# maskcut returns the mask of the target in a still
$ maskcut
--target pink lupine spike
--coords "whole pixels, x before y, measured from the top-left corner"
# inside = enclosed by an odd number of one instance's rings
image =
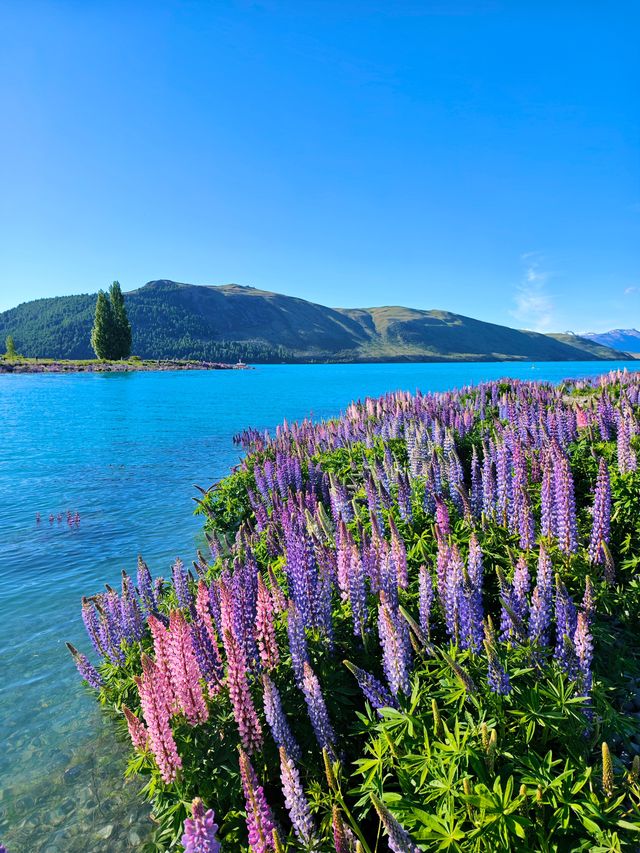
[[[139,720],[127,706],[123,704],[122,709],[127,722],[128,730],[134,747],[143,752],[147,747],[149,736],[148,731],[143,722]]]
[[[280,659],[273,618],[273,606],[271,596],[260,575],[258,575],[257,610],[256,624],[258,645],[261,663],[266,670],[270,671],[278,665]]]
[[[156,663],[159,673],[157,677],[166,700],[169,713],[173,714],[177,709],[177,699],[170,666],[170,643],[168,630],[162,622],[153,615],[149,615],[148,624],[152,634]]]
[[[228,629],[224,635],[224,643],[228,662],[227,679],[234,715],[244,749],[250,754],[262,747],[263,741],[262,729],[252,699],[248,684],[246,659],[243,648]]]
[[[140,695],[140,702],[143,714],[148,727],[149,743],[162,777],[167,784],[176,779],[178,770],[183,766],[180,758],[170,725],[170,717],[159,674],[160,671],[154,662],[144,653],[142,658],[143,676],[135,679]]]
[[[209,714],[207,705],[205,701],[200,680],[200,673],[193,647],[189,627],[182,612],[176,609],[170,613],[169,642],[169,660],[172,682],[174,686],[178,705],[191,725],[205,722],[208,718]]]

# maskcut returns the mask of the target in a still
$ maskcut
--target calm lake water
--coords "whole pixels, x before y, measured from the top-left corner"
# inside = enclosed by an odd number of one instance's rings
[[[194,483],[207,486],[224,475],[239,458],[231,437],[245,427],[272,428],[284,419],[335,416],[352,400],[398,389],[441,390],[504,376],[557,381],[567,377],[588,376],[617,368],[640,369],[640,362],[600,363],[536,364],[460,364],[265,366],[249,371],[0,376],[0,533],[0,740],[4,752],[0,768],[0,839],[11,853],[67,853],[142,850],[150,828],[146,808],[136,800],[135,783],[122,783],[127,745],[116,738],[113,724],[82,687],[64,643],[67,639],[90,652],[79,615],[80,596],[98,591],[104,582],[117,585],[122,567],[134,572],[137,554],[141,552],[155,574],[168,575],[171,563],[179,554],[188,566],[200,541],[201,522],[192,516]],[[67,524],[67,510],[80,513],[79,526]]]

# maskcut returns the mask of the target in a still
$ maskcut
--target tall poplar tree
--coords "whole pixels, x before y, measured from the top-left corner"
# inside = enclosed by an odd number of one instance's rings
[[[117,359],[129,357],[131,353],[132,339],[132,335],[131,326],[128,319],[124,298],[118,281],[114,281],[110,288],[110,301],[113,320],[113,353],[112,358]]]
[[[97,297],[94,322],[91,334],[91,344],[98,359],[102,359],[109,360],[114,358],[114,320],[112,308],[108,296],[104,291],[100,290]]]

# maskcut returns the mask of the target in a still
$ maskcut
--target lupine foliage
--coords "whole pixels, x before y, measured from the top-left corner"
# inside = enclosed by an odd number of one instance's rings
[[[122,587],[83,600],[82,615],[100,664],[71,649],[81,675],[128,727],[134,751],[128,772],[147,775],[146,793],[158,822],[157,849],[218,850],[355,850],[566,851],[637,850],[640,842],[640,661],[636,650],[640,608],[640,474],[637,470],[640,388],[638,375],[620,374],[552,385],[511,381],[438,394],[397,393],[351,405],[339,420],[283,424],[273,436],[249,430],[237,439],[248,452],[238,469],[201,497],[211,555],[199,553],[191,571],[176,561],[170,582],[154,580],[141,559],[135,581],[124,574]]]

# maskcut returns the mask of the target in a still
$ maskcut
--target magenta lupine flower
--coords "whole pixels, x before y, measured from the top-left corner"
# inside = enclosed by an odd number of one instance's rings
[[[370,794],[371,799],[373,804],[387,835],[387,840],[389,847],[393,853],[420,853],[420,848],[414,843],[409,834],[383,803],[374,795],[374,794]]]
[[[144,653],[142,659],[143,676],[136,679],[140,696],[140,702],[145,721],[147,725],[150,746],[163,779],[167,784],[175,780],[178,770],[183,766],[180,758],[170,725],[169,713],[166,697],[163,691],[162,680],[158,666]]]
[[[397,584],[399,588],[406,589],[408,585],[408,573],[406,548],[404,542],[400,536],[396,526],[390,516],[391,540],[391,553],[396,571]]]
[[[378,615],[378,631],[383,654],[383,668],[392,692],[396,697],[400,691],[408,695],[410,691],[409,671],[411,662],[411,648],[408,636],[408,627],[406,621],[397,617],[387,602],[382,592]]]
[[[449,562],[451,558],[451,550],[445,539],[439,535],[438,540],[438,548],[436,562],[437,588],[438,595],[441,607],[445,609],[445,605],[447,594],[447,581]]]
[[[549,644],[553,593],[553,570],[551,560],[542,545],[539,554],[536,584],[532,597],[529,625],[529,641],[540,647],[545,647]]]
[[[265,672],[262,677],[263,683],[263,700],[265,715],[274,740],[278,747],[284,747],[289,755],[297,761],[301,758],[300,748],[292,733],[287,719],[282,707],[279,691]]]
[[[435,499],[436,503],[436,523],[440,532],[444,538],[450,535],[450,519],[448,509],[443,499],[438,494]]]
[[[126,705],[122,705],[122,709],[127,722],[128,729],[134,748],[144,752],[147,747],[149,737],[147,729],[142,721],[138,719]]]
[[[256,628],[258,647],[262,665],[267,671],[277,667],[280,659],[273,618],[273,605],[271,596],[260,574],[258,580]]]
[[[318,679],[308,662],[304,662],[302,690],[307,706],[308,712],[319,746],[326,749],[331,759],[335,761],[337,757],[335,748],[336,738],[329,716]]]
[[[200,670],[193,647],[190,629],[181,611],[175,610],[170,613],[169,644],[169,667],[178,705],[191,725],[202,723],[208,719],[209,713],[200,682]]]
[[[268,573],[270,585],[270,590],[273,603],[274,613],[280,613],[286,609],[286,599],[279,583],[270,565],[268,568]]]
[[[604,544],[608,545],[610,537],[611,491],[609,474],[605,459],[601,458],[594,497],[592,530],[589,547],[589,558],[592,563],[599,564],[605,562],[605,551]]]
[[[281,746],[279,750],[280,760],[282,789],[287,810],[297,838],[305,845],[310,844],[314,830],[314,826],[310,811],[309,804],[303,790],[299,773],[292,759],[288,756],[285,748]]]
[[[218,828],[214,821],[215,815],[212,809],[205,810],[203,802],[200,798],[195,798],[192,803],[192,818],[185,819],[184,826],[184,833],[180,841],[184,847],[184,853],[220,853],[220,844],[216,836]]]
[[[275,824],[271,810],[267,803],[263,788],[258,782],[256,775],[248,756],[241,748],[239,754],[240,772],[246,807],[246,822],[251,853],[266,853],[266,851],[274,849],[273,832]]]
[[[104,684],[102,677],[84,654],[80,653],[72,644],[66,643],[67,647],[72,655],[77,669],[83,679],[94,689],[99,690]]]
[[[579,612],[577,616],[576,628],[574,636],[574,647],[578,662],[579,676],[580,684],[583,695],[589,695],[592,685],[592,673],[591,668],[593,657],[593,642],[589,627],[589,623],[586,616],[583,612]]]
[[[243,649],[231,632],[227,630],[224,636],[224,643],[227,656],[227,679],[234,715],[239,732],[242,745],[249,754],[262,748],[263,740],[262,729],[252,699],[248,682],[246,660]]]
[[[434,595],[432,578],[426,567],[423,564],[419,569],[419,622],[421,630],[428,643],[430,639],[431,613]]]

